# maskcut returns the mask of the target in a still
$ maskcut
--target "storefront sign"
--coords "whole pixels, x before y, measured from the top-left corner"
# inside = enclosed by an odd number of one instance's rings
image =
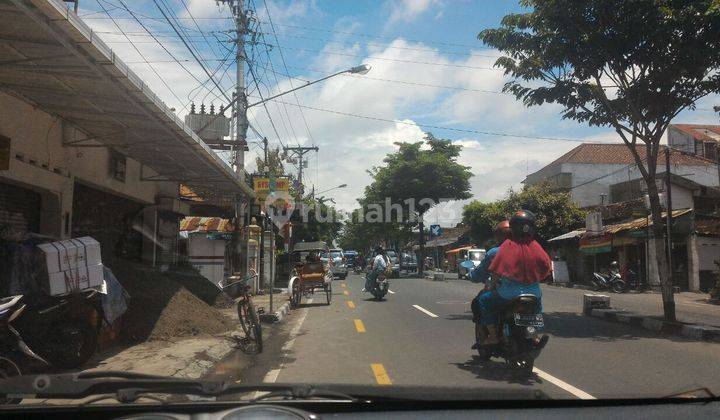
[[[254,178],[253,183],[254,192],[259,201],[264,201],[269,194],[276,191],[282,191],[286,192],[289,191],[289,182],[287,177],[269,178],[264,177],[262,178]]]

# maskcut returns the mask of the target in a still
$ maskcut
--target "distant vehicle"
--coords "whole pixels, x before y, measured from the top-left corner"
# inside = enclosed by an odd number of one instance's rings
[[[418,265],[417,256],[413,253],[402,253],[400,260],[400,270],[412,272],[416,271]]]
[[[467,278],[471,269],[468,264],[462,264],[466,261],[472,262],[472,266],[473,268],[478,266],[484,258],[486,253],[486,249],[477,248],[467,250],[466,258],[458,260],[458,265],[457,269],[459,278]]]
[[[400,259],[398,253],[394,250],[390,249],[386,251],[386,255],[390,262],[390,266],[392,271],[390,276],[394,278],[399,278],[400,274]]]
[[[348,270],[345,256],[342,249],[339,248],[329,249],[329,256],[331,259],[331,268],[333,275],[338,277],[341,279],[345,279],[348,274]],[[327,257],[323,260],[326,261]]]
[[[358,252],[353,250],[347,250],[343,252],[346,259],[346,265],[348,270],[354,269],[356,265],[360,264],[359,260],[360,256]]]

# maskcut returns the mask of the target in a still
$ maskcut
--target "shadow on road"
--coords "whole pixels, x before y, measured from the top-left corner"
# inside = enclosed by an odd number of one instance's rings
[[[444,318],[444,319],[451,320],[471,320],[473,319],[473,315],[471,311],[466,311],[465,313],[459,314],[447,314]]]
[[[584,316],[584,315],[572,312],[544,312],[545,327],[544,332],[556,337],[567,338],[586,338],[597,341],[635,340],[643,338],[656,338],[682,342],[702,341],[700,340],[694,340],[686,337],[652,332],[639,326],[610,322],[597,318]]]
[[[459,369],[473,373],[477,378],[492,381],[500,381],[508,383],[524,385],[529,386],[543,382],[536,374],[532,374],[529,378],[523,378],[518,376],[516,372],[508,368],[504,362],[492,360],[487,361],[481,359],[478,355],[473,355],[470,360],[463,363],[451,363]]]

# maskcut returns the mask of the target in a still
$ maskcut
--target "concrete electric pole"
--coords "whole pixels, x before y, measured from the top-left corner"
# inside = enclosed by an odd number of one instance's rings
[[[236,125],[235,129],[236,141],[234,149],[234,155],[235,171],[241,178],[244,177],[244,167],[245,151],[248,150],[247,146],[246,135],[248,127],[247,111],[248,105],[247,96],[245,90],[245,80],[244,75],[245,53],[244,48],[245,40],[245,36],[248,32],[248,20],[246,12],[244,8],[244,0],[218,0],[222,3],[227,3],[233,15],[236,25],[236,36],[235,40],[236,46],[236,103],[235,107]]]
[[[304,164],[304,155],[312,151],[318,152],[318,146],[306,147],[296,146],[298,147],[284,147],[285,153],[291,153],[297,157],[299,165],[298,168],[298,181],[297,196],[296,200],[299,204],[304,194],[304,189],[302,181],[303,172]]]

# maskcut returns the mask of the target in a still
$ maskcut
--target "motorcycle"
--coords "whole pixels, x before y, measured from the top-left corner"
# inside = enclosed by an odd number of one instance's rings
[[[606,274],[594,272],[593,274],[593,278],[591,281],[596,291],[603,290],[609,290],[615,293],[622,293],[626,291],[627,287],[627,283],[625,282],[617,271],[610,271],[610,273]]]
[[[633,269],[627,269],[627,277],[626,281],[628,289],[633,289],[637,291],[644,291],[648,288],[646,284]]]
[[[53,366],[67,369],[76,368],[86,362],[94,353],[96,349],[104,313],[101,306],[99,293],[95,290],[87,290],[77,293],[58,297],[48,296],[36,296],[27,299],[27,309],[23,311],[22,315],[17,317],[16,330],[24,337],[27,344],[39,356]]]
[[[498,344],[486,345],[482,344],[485,340],[488,333],[487,329],[480,323],[479,316],[475,320],[475,332],[476,348],[482,360],[488,360],[492,357],[504,358],[507,366],[521,376],[528,377],[532,374],[535,359],[538,357],[548,340],[548,335],[538,336],[537,330],[544,326],[543,314],[536,314],[539,303],[537,296],[529,294],[524,294],[516,297],[505,305],[501,311],[497,328],[498,336]]]
[[[376,300],[381,301],[385,296],[388,292],[389,288],[389,282],[387,281],[385,273],[380,273],[372,284],[370,289],[370,293],[374,296]]]

